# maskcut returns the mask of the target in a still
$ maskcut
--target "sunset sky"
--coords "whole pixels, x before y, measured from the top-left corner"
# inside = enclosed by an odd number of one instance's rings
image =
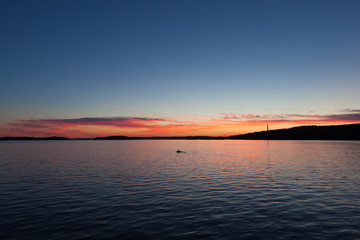
[[[360,1],[303,0],[263,1],[258,0],[214,1],[210,0],[122,1],[63,0],[29,1],[0,1],[0,25],[1,29],[0,48],[0,136],[45,136],[88,137],[115,135],[140,136],[184,136],[199,135],[222,136],[265,130],[267,124],[273,129],[304,125],[330,125],[360,122]]]

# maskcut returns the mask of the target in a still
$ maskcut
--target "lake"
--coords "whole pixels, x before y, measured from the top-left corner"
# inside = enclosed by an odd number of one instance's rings
[[[360,141],[290,141],[224,140],[150,140],[116,141],[74,141],[5,141],[0,143],[0,239],[211,239],[352,239],[360,239]],[[179,148],[185,153],[175,153]]]

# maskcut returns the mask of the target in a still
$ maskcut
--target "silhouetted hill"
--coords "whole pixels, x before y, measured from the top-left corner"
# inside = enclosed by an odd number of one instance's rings
[[[143,138],[146,139],[157,139],[172,140],[170,139],[177,140],[208,140],[219,139],[223,139],[223,137],[219,137],[203,136],[173,136],[169,137],[153,137]]]
[[[127,140],[132,138],[125,136],[108,136],[106,137],[97,137],[93,139],[95,140]]]
[[[53,136],[51,137],[42,138],[30,137],[6,137],[0,138],[0,140],[7,140],[5,141],[12,140],[67,140],[69,139],[65,137]]]
[[[25,137],[6,137],[0,138],[0,140],[163,140],[211,140],[234,139],[260,139],[267,140],[265,139],[274,140],[360,140],[360,124],[349,124],[347,125],[321,126],[303,126],[286,129],[282,129],[250,133],[230,136],[231,137],[221,137],[199,136],[177,136],[165,137],[139,137],[117,136],[113,136],[90,138],[69,139],[65,137],[54,136],[45,138]]]
[[[348,125],[324,126],[303,126],[286,129],[282,129],[266,131],[245,134],[230,136],[229,139],[258,139],[281,140],[360,140],[360,124],[350,124]]]
[[[201,136],[180,136],[162,137],[136,137],[118,136],[108,136],[106,137],[97,137],[93,139],[96,140],[178,140],[176,139],[181,140],[203,140],[210,139],[208,140],[215,139],[223,139],[223,137],[219,137]]]

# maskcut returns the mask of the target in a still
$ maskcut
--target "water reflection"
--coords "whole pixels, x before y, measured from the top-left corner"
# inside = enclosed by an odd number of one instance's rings
[[[0,143],[2,157],[0,162],[1,190],[0,204],[2,239],[24,239],[31,236],[35,239],[61,239],[65,238],[80,239],[187,239],[191,238],[224,239],[273,239],[355,239],[359,236],[360,204],[358,200],[360,196],[360,142],[288,141],[240,141],[236,140],[218,141],[164,140],[142,141],[89,141]],[[183,149],[187,154],[177,154],[176,149]]]

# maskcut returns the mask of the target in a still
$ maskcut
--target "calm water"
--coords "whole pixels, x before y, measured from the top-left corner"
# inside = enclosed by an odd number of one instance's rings
[[[165,140],[139,141],[56,141],[22,142],[0,142],[0,239],[210,239],[360,239],[360,142],[310,141],[253,141],[231,140],[217,141]],[[187,153],[176,153],[176,149],[182,149]]]

